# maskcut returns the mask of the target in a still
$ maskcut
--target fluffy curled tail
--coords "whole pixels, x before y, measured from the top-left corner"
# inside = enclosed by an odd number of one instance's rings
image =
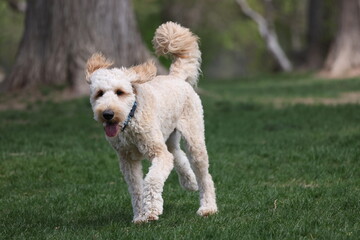
[[[199,49],[198,42],[199,38],[187,29],[176,23],[171,22],[167,22],[159,26],[156,31],[154,36],[153,43],[157,55],[170,55],[172,58],[172,63],[170,69],[170,75],[178,76],[183,78],[194,87],[197,83],[200,70],[201,58],[201,53]]]

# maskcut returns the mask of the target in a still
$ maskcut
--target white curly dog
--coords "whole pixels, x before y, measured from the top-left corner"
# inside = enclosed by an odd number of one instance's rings
[[[149,61],[143,64],[129,68],[108,68],[113,64],[101,54],[95,54],[87,61],[87,80],[90,86],[90,99],[95,119],[103,124],[107,139],[119,156],[120,168],[128,185],[131,196],[134,216],[133,222],[138,223],[157,220],[163,211],[162,191],[165,182],[174,166],[179,176],[179,181],[183,188],[193,191],[200,190],[200,207],[197,213],[202,216],[206,216],[216,213],[217,209],[214,184],[208,169],[209,165],[204,133],[203,108],[199,97],[193,89],[196,85],[200,69],[201,55],[198,45],[198,37],[194,35],[186,28],[172,22],[167,22],[157,29],[153,41],[154,47],[159,55],[171,55],[173,60],[169,75],[162,75],[156,76],[156,68],[153,62]],[[151,166],[145,178],[143,176],[141,160],[145,158],[150,160]],[[180,145],[181,135],[185,141],[187,155],[181,150]]]

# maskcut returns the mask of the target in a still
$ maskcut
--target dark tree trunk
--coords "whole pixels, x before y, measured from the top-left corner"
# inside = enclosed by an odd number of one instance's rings
[[[129,66],[145,61],[150,55],[142,41],[138,30],[130,0],[108,0],[104,1],[94,0],[28,0],[26,13],[25,30],[12,71],[1,87],[6,90],[14,90],[46,84],[55,85],[69,85],[78,93],[87,92],[84,73],[85,63],[87,59],[92,53],[100,51],[113,60],[117,66]]]
[[[327,76],[332,77],[351,76],[360,75],[360,0],[344,0],[340,2],[340,11],[339,26],[334,44],[332,46],[326,60],[324,69]]]
[[[322,66],[324,59],[324,49],[322,45],[322,39],[324,24],[323,20],[324,12],[324,0],[308,0],[308,8],[307,12],[308,16],[307,31],[307,40],[306,63],[306,67],[310,69],[318,69]]]

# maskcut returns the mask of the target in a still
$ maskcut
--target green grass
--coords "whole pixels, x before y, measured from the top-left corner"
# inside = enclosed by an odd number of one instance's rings
[[[42,103],[30,105],[25,111],[11,110],[0,112],[0,239],[358,239],[360,235],[360,105],[351,104],[332,106],[291,104],[278,108],[262,100],[283,97],[287,99],[299,97],[337,97],[343,92],[360,91],[360,80],[325,81],[308,77],[283,77],[252,78],[244,81],[201,81],[202,88],[221,97],[202,96],[205,112],[207,144],[211,163],[210,169],[217,188],[219,214],[206,218],[199,218],[195,213],[198,207],[198,194],[184,191],[179,186],[176,175],[172,173],[166,183],[164,191],[164,213],[158,222],[140,225],[131,224],[132,212],[126,185],[119,172],[116,156],[104,138],[103,130],[93,119],[87,98],[61,103]]]
[[[206,88],[214,93],[221,95],[225,99],[233,101],[233,100],[246,101],[253,101],[261,103],[266,103],[267,101],[271,101],[277,98],[281,98],[285,100],[289,100],[293,98],[305,98],[309,97],[320,98],[326,98],[337,97],[342,93],[347,92],[360,91],[359,79],[350,79],[342,80],[336,79],[332,80],[313,78],[305,75],[293,76],[284,74],[284,75],[264,77],[260,79],[254,77],[245,79],[239,85],[238,80],[231,80],[223,81],[223,84],[218,84],[218,81],[210,81],[206,86]]]

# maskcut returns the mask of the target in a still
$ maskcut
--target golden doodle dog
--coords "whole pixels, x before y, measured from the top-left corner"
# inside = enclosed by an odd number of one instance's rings
[[[87,80],[90,86],[90,98],[95,120],[103,124],[107,139],[119,156],[120,168],[128,185],[131,196],[134,216],[133,222],[138,223],[157,220],[163,211],[163,205],[162,192],[165,181],[174,167],[179,175],[179,181],[183,188],[193,191],[199,190],[200,196],[200,207],[197,212],[200,216],[206,216],[216,213],[217,209],[214,184],[211,176],[208,171],[209,165],[204,133],[203,108],[199,97],[193,89],[196,85],[200,69],[201,55],[198,45],[198,38],[187,29],[173,22],[168,22],[157,28],[153,42],[157,55],[170,55],[173,61],[168,75],[156,75],[156,68],[153,62],[149,61],[143,64],[129,68],[110,68],[112,63],[100,54],[95,54],[87,61]],[[141,159],[150,159],[151,165],[147,174],[143,179]],[[180,147],[181,135],[185,142],[187,155],[182,151]]]

